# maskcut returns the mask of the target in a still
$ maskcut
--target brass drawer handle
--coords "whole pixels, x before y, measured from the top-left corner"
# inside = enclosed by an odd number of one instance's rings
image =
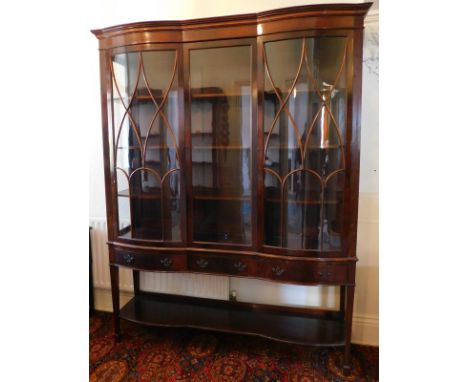
[[[239,261],[235,263],[234,262],[234,266],[237,271],[241,272],[243,271],[247,268],[247,264],[244,263],[240,261]]]
[[[161,265],[167,268],[171,266],[172,264],[172,259],[166,257],[166,258],[160,260]]]
[[[278,266],[276,266],[272,268],[272,272],[277,276],[281,276],[285,271],[286,270]]]
[[[196,261],[196,263],[200,268],[205,269],[208,265],[208,261],[204,259],[200,259]]]
[[[127,253],[123,254],[123,256],[124,261],[128,264],[131,264],[134,260],[134,256],[132,254]]]
[[[320,278],[325,280],[329,280],[331,278],[332,274],[330,271],[324,272],[320,272],[322,271],[318,272],[319,279]]]

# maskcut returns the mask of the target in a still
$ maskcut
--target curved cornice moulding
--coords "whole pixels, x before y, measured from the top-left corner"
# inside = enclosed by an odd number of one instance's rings
[[[99,46],[101,50],[136,45],[156,43],[183,43],[198,42],[231,38],[250,38],[285,32],[301,31],[307,29],[316,30],[349,29],[362,29],[365,16],[373,3],[339,4],[327,4],[298,6],[278,9],[257,13],[184,20],[151,21],[117,25],[101,29],[91,30],[99,40]]]

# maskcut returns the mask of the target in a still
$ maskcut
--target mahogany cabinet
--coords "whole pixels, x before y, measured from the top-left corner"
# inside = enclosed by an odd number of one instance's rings
[[[361,72],[364,17],[371,3],[300,6],[253,14],[181,21],[161,21],[127,24],[93,31],[99,40],[105,177],[111,278],[116,336],[120,335],[119,318],[151,325],[187,326],[259,335],[287,342],[318,345],[345,345],[344,369],[350,368],[350,345],[355,278],[360,136]],[[164,272],[190,272],[254,278],[306,285],[340,285],[340,311],[283,308],[153,294],[139,290],[140,270]],[[132,268],[136,296],[124,308],[119,306],[118,267]]]

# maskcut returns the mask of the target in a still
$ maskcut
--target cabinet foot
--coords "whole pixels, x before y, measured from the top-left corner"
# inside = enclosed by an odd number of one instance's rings
[[[351,368],[352,368],[350,363],[348,363],[344,362],[342,366],[343,375],[345,376],[349,376],[351,373]]]

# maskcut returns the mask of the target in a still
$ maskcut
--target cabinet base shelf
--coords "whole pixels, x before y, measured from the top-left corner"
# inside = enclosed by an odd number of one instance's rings
[[[296,308],[286,308],[287,311],[269,306],[170,295],[145,293],[137,295],[126,304],[120,311],[120,318],[133,322],[150,326],[184,327],[257,336],[263,337],[283,342],[305,345],[322,346],[343,346],[345,342],[345,333],[343,321],[339,319],[338,312],[320,311],[322,316],[299,314],[295,313]]]

